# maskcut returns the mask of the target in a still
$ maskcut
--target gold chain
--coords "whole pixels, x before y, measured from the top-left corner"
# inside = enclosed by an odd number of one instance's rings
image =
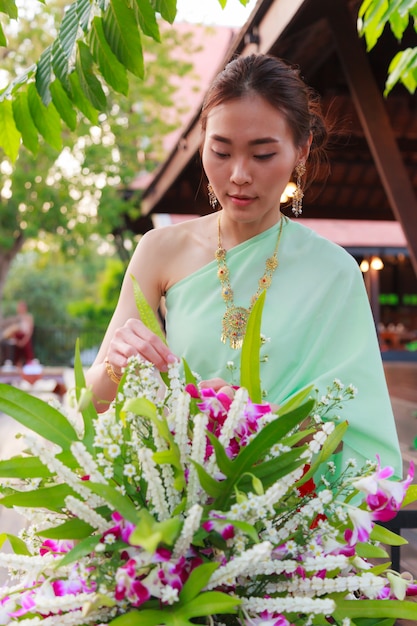
[[[221,342],[226,343],[229,339],[230,345],[233,349],[239,349],[242,345],[250,312],[254,304],[262,292],[270,287],[272,280],[272,276],[278,265],[278,249],[284,223],[286,217],[281,215],[279,231],[275,247],[272,256],[266,259],[264,275],[258,280],[258,288],[255,294],[251,297],[250,306],[247,308],[234,306],[234,296],[230,281],[230,276],[229,269],[226,262],[226,250],[223,248],[221,240],[221,218],[219,213],[218,220],[218,246],[215,253],[215,257],[218,265],[218,269],[217,274],[221,284],[221,293],[226,306],[226,311],[222,320],[222,327]]]

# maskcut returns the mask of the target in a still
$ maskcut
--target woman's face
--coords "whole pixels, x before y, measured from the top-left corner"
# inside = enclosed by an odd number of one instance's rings
[[[275,223],[281,196],[298,162],[308,156],[310,141],[302,148],[296,147],[289,127],[284,116],[263,98],[253,93],[243,98],[226,102],[213,108],[208,115],[202,155],[203,166],[209,181],[221,205],[228,217],[239,222],[260,222],[266,227]]]

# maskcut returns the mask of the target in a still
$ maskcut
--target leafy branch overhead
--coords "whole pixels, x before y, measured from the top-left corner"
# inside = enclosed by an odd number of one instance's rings
[[[40,139],[59,151],[63,148],[63,133],[66,127],[75,132],[80,113],[92,124],[97,124],[100,112],[107,111],[109,94],[113,91],[124,95],[128,93],[130,75],[144,79],[147,37],[160,42],[159,18],[172,24],[177,13],[176,0],[75,0],[66,10],[54,41],[41,53],[37,62],[21,72],[0,94],[0,146],[11,161],[15,161],[22,143],[32,154],[37,155]],[[417,29],[417,5],[415,0],[363,0],[359,13],[359,33],[366,38],[368,50],[373,47],[388,23],[399,41],[412,19]],[[410,92],[414,92],[417,85],[417,48],[409,48],[398,53],[392,61],[386,86],[386,95],[397,82],[402,82]],[[0,0],[0,46],[7,47],[6,31],[1,20],[18,19],[18,10],[14,0]],[[229,0],[218,0],[223,8]],[[198,0],[213,4],[217,0]],[[245,6],[249,0],[240,0]]]
[[[21,141],[35,155],[39,144],[39,136],[57,150],[62,148],[62,122],[74,132],[77,125],[77,113],[81,112],[91,123],[97,124],[99,112],[106,111],[109,89],[125,95],[128,91],[130,73],[140,78],[144,77],[144,52],[142,42],[144,35],[160,42],[160,35],[157,16],[172,24],[176,14],[176,0],[134,0],[130,4],[124,0],[111,0],[107,4],[96,0],[76,0],[66,10],[56,38],[42,53],[38,61],[12,81],[0,95],[0,144],[11,161],[16,159]],[[12,19],[17,19],[18,15],[14,0],[0,0],[0,11]],[[0,23],[0,44],[6,46],[7,42],[4,31]]]
[[[411,22],[417,34],[417,5],[416,0],[363,0],[359,10],[359,32],[365,39],[368,52],[374,48],[385,28],[389,26],[396,39],[401,42],[404,34]],[[417,87],[417,47],[409,47],[398,52],[391,61],[388,70],[388,76],[385,87],[384,95],[387,96],[397,83],[402,83],[410,93],[414,93]]]

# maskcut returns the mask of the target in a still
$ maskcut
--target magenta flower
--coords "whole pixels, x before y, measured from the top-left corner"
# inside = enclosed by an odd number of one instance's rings
[[[202,527],[208,532],[214,531],[220,534],[224,540],[231,539],[235,536],[235,530],[233,525],[225,521],[225,516],[220,515],[215,513],[216,512],[211,512],[210,514],[212,518],[203,523]]]
[[[388,479],[392,477],[394,472],[393,468],[388,466],[381,469],[379,456],[377,454],[378,464],[377,470],[372,475],[360,478],[353,483],[354,486],[367,494],[366,502],[372,513],[372,519],[376,521],[387,521],[393,519],[401,507],[403,501],[407,490],[414,477],[414,465],[411,460],[408,474],[406,479],[402,481],[393,481]]]
[[[260,612],[259,617],[253,618],[246,620],[246,625],[249,626],[293,626],[287,619],[286,617],[280,614],[268,612],[267,610]]]
[[[130,536],[135,528],[134,524],[124,519],[118,512],[112,513],[112,518],[117,524],[104,532],[100,540],[103,543],[106,536],[110,534],[114,535],[116,539],[124,541],[125,543],[129,543]]]
[[[20,595],[19,599],[21,608],[9,614],[12,618],[16,617],[20,617],[33,610],[36,606],[35,599],[35,590],[28,590]]]
[[[345,539],[350,546],[354,545],[358,542],[364,542],[368,541],[371,532],[374,525],[372,519],[372,513],[356,507],[349,507],[347,512],[353,525],[353,530],[347,529],[345,532]]]
[[[48,554],[52,554],[57,557],[60,557],[65,554],[69,552],[74,546],[76,542],[69,540],[60,540],[46,539],[42,544],[39,551],[41,556]]]
[[[124,565],[118,568],[115,578],[116,582],[115,597],[117,601],[127,600],[135,607],[139,606],[149,599],[151,595],[148,589],[140,580],[136,579],[136,561],[133,559],[129,559]]]

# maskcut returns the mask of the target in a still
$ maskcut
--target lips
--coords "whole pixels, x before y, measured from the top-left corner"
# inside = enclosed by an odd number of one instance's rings
[[[253,202],[255,198],[253,197],[248,196],[244,195],[229,195],[230,200],[235,204],[236,204],[240,206],[244,206]]]

